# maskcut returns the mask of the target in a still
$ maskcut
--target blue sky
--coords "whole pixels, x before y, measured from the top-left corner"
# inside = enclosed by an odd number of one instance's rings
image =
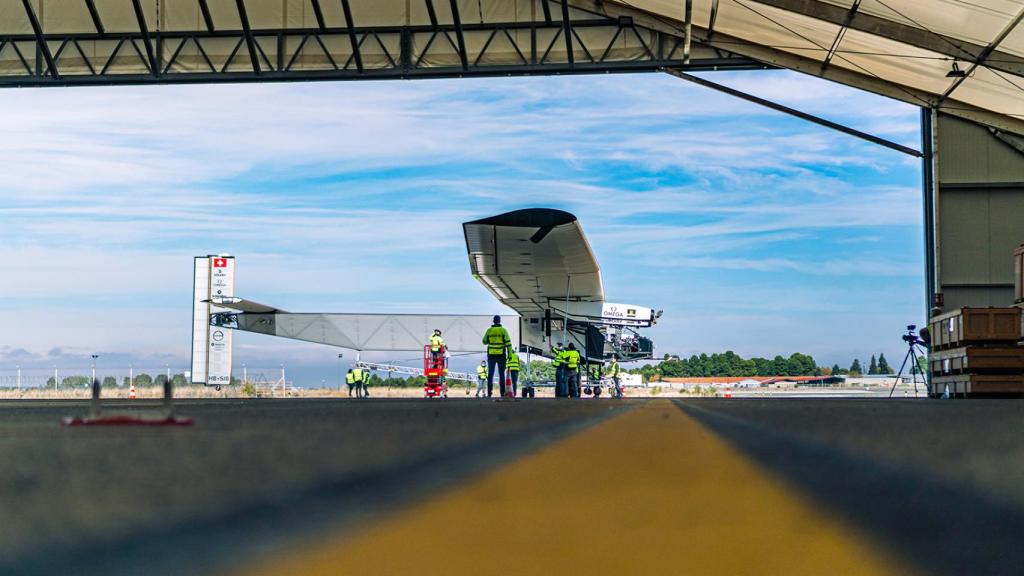
[[[110,365],[188,367],[192,255],[227,252],[237,255],[237,293],[293,311],[494,313],[503,311],[469,275],[460,222],[517,208],[547,205],[577,213],[602,264],[608,298],[665,309],[663,321],[653,332],[660,355],[731,350],[746,356],[807,352],[827,366],[884,351],[891,359],[902,354],[900,330],[923,317],[920,163],[915,159],[661,74],[434,81],[14,90],[0,91],[0,208],[5,264],[0,300],[0,372],[23,366],[88,366],[87,355],[95,351]],[[713,73],[709,78],[916,147],[919,141],[917,108],[790,72]],[[236,339],[237,363],[292,366],[310,380],[331,378],[337,365],[334,349],[244,334]]]

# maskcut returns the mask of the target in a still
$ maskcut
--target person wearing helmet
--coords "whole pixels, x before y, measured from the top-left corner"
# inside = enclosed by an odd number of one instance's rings
[[[503,382],[505,375],[507,354],[512,348],[509,333],[501,324],[501,319],[500,315],[494,315],[492,327],[488,328],[481,341],[487,348],[487,396],[491,398],[493,391],[493,380],[496,370],[502,390],[504,386]]]
[[[430,351],[434,362],[436,364],[439,358],[443,353],[445,346],[445,342],[441,335],[441,331],[439,329],[435,329],[429,340]]]

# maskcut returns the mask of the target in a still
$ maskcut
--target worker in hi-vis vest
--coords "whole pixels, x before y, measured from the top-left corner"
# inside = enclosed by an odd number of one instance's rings
[[[563,356],[564,352],[562,343],[558,342],[552,350],[552,359],[551,363],[555,369],[555,397],[567,397],[565,371]]]
[[[512,388],[511,394],[514,398],[517,394],[517,385],[520,366],[520,361],[518,356],[515,352],[510,350],[508,354],[507,363],[507,367]],[[503,381],[502,394],[505,395],[507,391],[505,389]]]
[[[485,384],[487,376],[487,364],[485,359],[477,367],[477,377],[478,375],[477,387],[475,397],[481,397],[485,392]]]
[[[348,394],[351,398],[355,382],[355,376],[353,370],[349,369],[346,374],[345,379],[348,389]]]
[[[364,369],[357,367],[352,370],[353,374],[353,379],[357,398],[362,397],[362,389],[363,375]]]
[[[621,368],[618,362],[618,356],[613,355],[609,369],[609,374],[613,381],[614,389],[613,398],[622,398],[623,396],[620,378]]]
[[[445,342],[441,335],[442,334],[439,329],[435,329],[429,340],[429,344],[433,360],[436,363],[443,351],[445,346]]]
[[[483,337],[481,342],[487,346],[487,396],[491,398],[493,391],[493,380],[496,371],[500,382],[504,388],[502,381],[505,376],[507,354],[511,349],[511,340],[508,332],[501,324],[501,319],[500,315],[494,315],[492,327],[488,328]]]
[[[362,377],[361,381],[362,393],[364,398],[369,398],[369,393],[368,386],[370,379],[370,371],[364,369],[362,372]]]
[[[569,397],[580,398],[580,382],[579,378],[580,354],[576,349],[574,343],[568,343],[568,349],[562,354],[565,365],[566,378]]]

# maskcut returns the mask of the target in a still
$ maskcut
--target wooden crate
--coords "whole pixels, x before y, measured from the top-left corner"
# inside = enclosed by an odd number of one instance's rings
[[[960,396],[965,395],[1017,395],[1024,394],[1024,375],[1001,375],[966,374],[953,376],[931,377],[931,391],[935,394],[943,394],[947,386],[951,394]]]
[[[929,357],[929,362],[932,375],[937,376],[955,375],[968,373],[1013,374],[1024,374],[1024,347],[1019,346],[1005,347],[992,347],[970,346],[932,352]]]
[[[972,344],[982,345],[1015,343],[1021,339],[1021,309],[1016,307],[964,308],[934,317],[930,322],[931,346],[933,350],[942,350],[961,347]]]

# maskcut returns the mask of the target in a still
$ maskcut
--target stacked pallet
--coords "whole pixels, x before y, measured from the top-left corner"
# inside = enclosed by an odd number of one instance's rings
[[[1022,335],[1021,309],[1016,307],[1002,308],[964,308],[932,318],[930,323],[931,349],[929,360],[931,375],[931,393],[938,395],[946,391],[955,396],[1013,395],[1024,394],[1024,347],[1019,345]]]

